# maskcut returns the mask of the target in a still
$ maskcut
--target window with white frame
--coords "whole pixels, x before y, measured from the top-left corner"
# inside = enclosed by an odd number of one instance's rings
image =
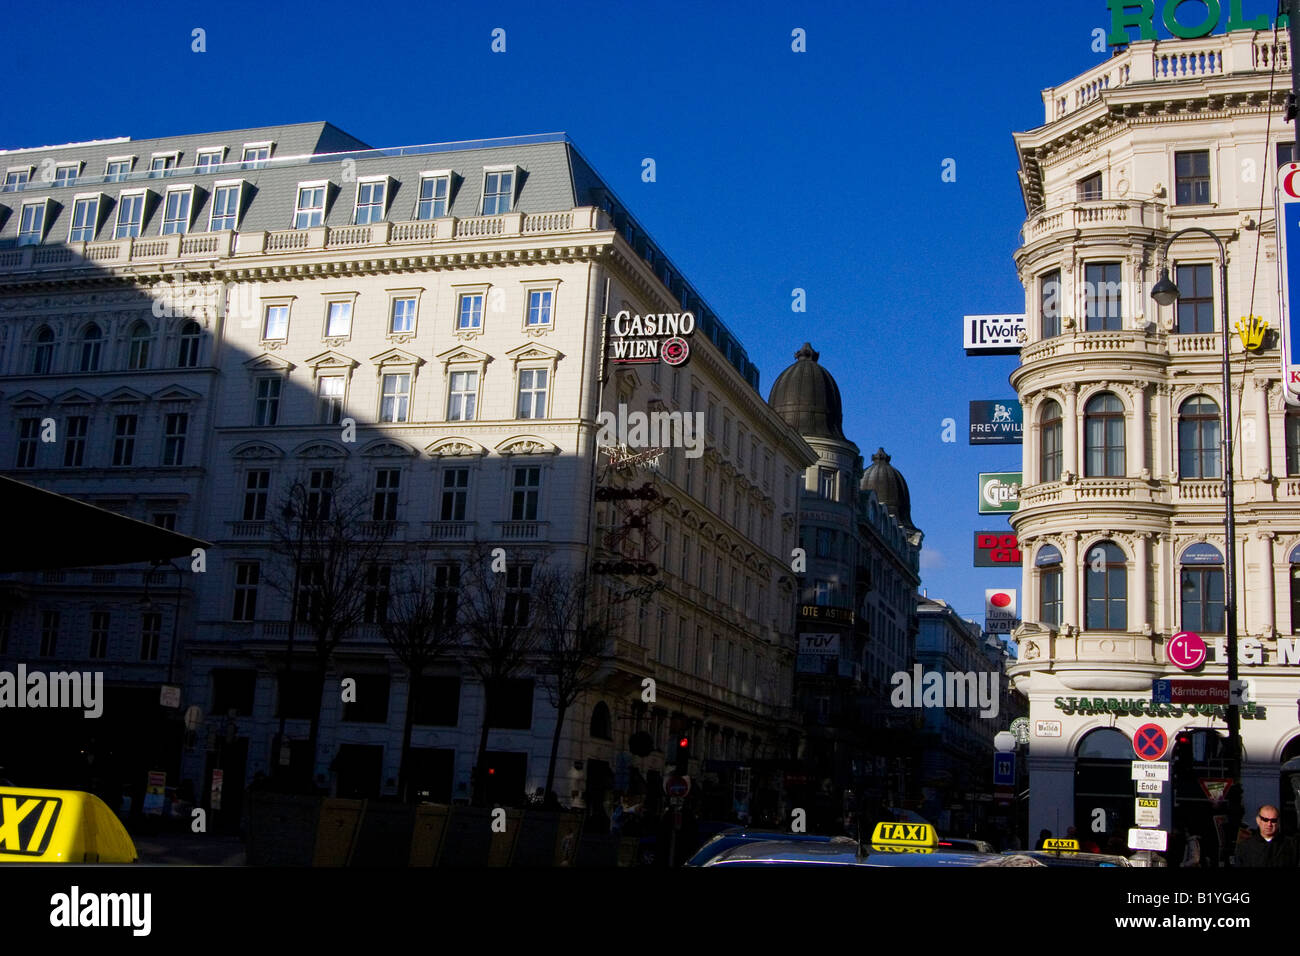
[[[325,333],[326,337],[347,337],[351,334],[352,312],[353,301],[346,300],[342,301],[332,301],[328,303],[326,328]]]
[[[179,466],[183,464],[185,444],[188,430],[189,417],[188,413],[170,413],[165,415],[164,422],[164,443],[162,463],[165,466]]]
[[[200,174],[215,172],[222,162],[224,150],[219,149],[198,150],[195,167],[195,172]]]
[[[534,466],[514,467],[511,521],[537,521],[541,477],[541,468]]]
[[[467,330],[480,330],[482,326],[484,295],[480,293],[462,293],[459,297],[458,304],[456,329],[460,331]]]
[[[317,400],[318,412],[317,419],[319,424],[337,424],[341,421],[344,402],[345,388],[345,378],[341,375],[327,375],[317,378]]]
[[[397,517],[398,494],[400,479],[400,469],[392,468],[381,468],[376,471],[373,500],[372,521],[395,521]]]
[[[93,241],[96,233],[100,200],[98,196],[75,198],[70,224],[69,241]]]
[[[548,379],[548,369],[520,369],[519,374],[519,387],[517,409],[517,419],[538,419],[546,417]]]
[[[410,383],[410,373],[394,373],[382,375],[382,394],[379,421],[384,422],[407,422],[409,418]]]
[[[471,421],[476,419],[476,400],[478,388],[478,372],[471,370],[451,372],[449,378],[449,391],[447,421]]]
[[[117,218],[114,234],[114,239],[137,237],[141,234],[146,196],[144,192],[121,194],[118,200]]]
[[[212,208],[209,226],[209,231],[236,230],[237,226],[242,183],[218,184],[214,188]]]
[[[103,333],[97,323],[91,323],[82,331],[81,342],[80,371],[91,372],[99,370],[102,355]]]
[[[7,171],[4,182],[3,187],[0,191],[7,192],[13,192],[18,190],[29,182],[30,178],[30,167],[21,169],[12,169]]]
[[[327,185],[322,183],[300,185],[298,192],[294,223],[294,228],[299,229],[311,228],[322,225],[324,220]]]
[[[26,204],[22,207],[17,241],[18,245],[37,244],[43,240],[46,215],[46,201],[36,203]]]
[[[257,378],[254,415],[254,426],[272,426],[278,424],[278,413],[282,383],[281,377],[277,375],[271,376],[261,376]]]
[[[415,296],[401,296],[391,299],[391,308],[389,330],[390,334],[413,333],[415,329],[416,306],[417,300]]]
[[[121,182],[126,180],[130,173],[133,160],[129,158],[111,158],[106,161],[105,174],[106,182]]]
[[[415,218],[419,220],[427,220],[445,217],[448,213],[448,206],[450,173],[430,173],[421,175],[420,189]]]
[[[138,420],[138,416],[134,414],[125,414],[115,416],[113,455],[112,462],[114,466],[129,466],[133,464],[134,445]]]
[[[266,166],[271,154],[272,143],[262,143],[258,144],[248,144],[244,146],[242,153],[243,169],[260,169]]]
[[[273,304],[266,307],[262,338],[266,340],[286,340],[289,324],[289,314],[290,308],[288,304]]]
[[[442,492],[439,512],[441,521],[465,521],[469,479],[469,469],[462,467],[444,469],[443,473]]]
[[[198,366],[202,332],[200,326],[195,321],[188,321],[182,326],[179,339],[177,366],[181,368],[193,368]]]
[[[259,563],[255,561],[240,561],[235,564],[235,582],[232,621],[249,622],[256,620],[257,595],[260,575]]]
[[[72,164],[61,164],[56,166],[53,184],[56,187],[69,185],[77,179],[80,171],[80,163],[74,163]]]
[[[171,153],[169,154],[160,154],[152,156],[149,171],[149,178],[159,178],[165,176],[168,171],[176,168],[177,158],[177,153]]]
[[[88,655],[92,659],[105,659],[108,654],[108,645],[110,625],[110,611],[93,611],[91,617],[90,637]]]
[[[181,234],[188,232],[191,220],[190,214],[192,203],[193,189],[189,187],[184,189],[167,191],[165,202],[162,235]]]
[[[242,521],[265,521],[269,494],[270,471],[265,469],[249,470],[246,475],[242,515]]]
[[[482,216],[505,214],[511,211],[514,186],[514,169],[505,170],[485,170]]]
[[[15,468],[35,468],[37,449],[39,440],[41,419],[37,417],[24,417],[19,420],[20,427]]]
[[[548,289],[544,290],[533,289],[529,292],[528,309],[526,324],[528,328],[546,327],[552,325],[552,309],[553,291]]]
[[[387,178],[379,180],[358,182],[354,220],[354,224],[359,225],[382,221],[386,210]]]
[[[132,370],[143,370],[149,368],[150,360],[150,349],[152,334],[148,325],[144,322],[137,322],[132,328],[129,341],[128,368]]]

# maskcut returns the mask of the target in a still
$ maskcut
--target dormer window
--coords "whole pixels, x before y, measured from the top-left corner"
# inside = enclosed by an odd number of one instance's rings
[[[360,225],[383,221],[385,215],[388,183],[387,177],[372,180],[358,181],[354,220],[354,224]]]
[[[242,161],[244,169],[260,169],[266,166],[271,154],[272,142],[245,144],[243,148]]]
[[[38,244],[43,241],[47,216],[47,209],[48,200],[22,205],[17,241],[19,245]]]
[[[152,155],[149,171],[149,178],[159,178],[165,176],[168,171],[176,168],[179,154],[174,153],[156,154]]]
[[[294,224],[295,229],[305,229],[322,225],[324,220],[327,188],[327,182],[299,184]]]
[[[484,167],[484,178],[482,216],[506,214],[512,210],[517,168],[513,165],[503,167]]]
[[[143,221],[146,195],[144,191],[132,193],[124,193],[119,196],[116,226],[114,232],[114,239],[137,237],[141,234]]]
[[[11,192],[18,191],[29,182],[31,173],[31,167],[24,167],[20,168],[12,168],[7,171],[5,177],[3,187],[0,191],[7,192]]]
[[[191,186],[178,189],[169,190],[166,195],[164,210],[164,218],[161,233],[163,235],[188,233],[191,223],[191,213],[194,188]]]
[[[421,173],[420,189],[415,218],[419,220],[427,220],[441,218],[448,215],[450,171],[432,171]]]
[[[224,147],[198,150],[195,166],[195,172],[201,174],[215,172],[222,163],[224,155]]]
[[[55,167],[54,186],[65,186],[71,184],[79,177],[81,163],[74,163],[70,164],[61,164]]]
[[[105,176],[107,182],[118,182],[125,181],[130,174],[133,162],[133,157],[111,157],[106,161]]]

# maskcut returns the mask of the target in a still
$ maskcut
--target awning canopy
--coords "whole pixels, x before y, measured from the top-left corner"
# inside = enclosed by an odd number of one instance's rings
[[[4,545],[0,550],[0,573],[164,561],[178,557],[189,557],[195,548],[212,548],[208,543],[158,527],[0,475],[0,511],[5,514]]]

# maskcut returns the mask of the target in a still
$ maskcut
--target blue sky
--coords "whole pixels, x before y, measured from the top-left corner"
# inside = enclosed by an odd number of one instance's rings
[[[1015,357],[966,358],[961,343],[961,315],[1023,311],[1023,296],[1012,262],[1024,217],[1011,134],[1043,124],[1040,89],[1061,83],[1109,56],[1093,51],[1092,30],[1109,26],[1105,1],[910,4],[860,0],[850,3],[494,3],[487,10],[425,2],[318,3],[22,4],[5,12],[11,75],[20,81],[0,103],[0,147],[32,146],[125,135],[135,138],[326,119],[376,147],[565,130],[743,343],[760,370],[763,396],[805,339],[839,381],[845,404],[845,431],[867,458],[883,445],[910,482],[913,521],[925,532],[922,586],[971,617],[982,618],[985,587],[1019,587],[1019,571],[972,568],[972,532],[1006,527],[1005,519],[976,515],[976,473],[1020,469],[1020,448],[967,445],[968,400],[1008,397]],[[958,444],[940,441],[944,418],[957,420]],[[206,53],[191,52],[191,30],[206,30]],[[794,288],[806,289],[807,312],[790,311]],[[806,53],[791,51],[793,29],[806,30]],[[492,30],[505,29],[506,52],[491,52]],[[642,160],[655,159],[656,182],[642,182]],[[956,182],[941,181],[944,159],[956,160]],[[1268,11],[1272,0],[1247,0],[1247,15]]]

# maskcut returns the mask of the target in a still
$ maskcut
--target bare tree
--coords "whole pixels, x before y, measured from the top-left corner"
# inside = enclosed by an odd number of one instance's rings
[[[462,631],[457,590],[460,585],[460,565],[442,553],[421,550],[407,555],[391,571],[386,607],[378,617],[381,632],[394,653],[407,670],[409,688],[402,740],[402,750],[398,778],[398,791],[401,799],[410,802],[408,790],[412,728],[421,692],[421,679],[426,669],[459,643]]]
[[[468,663],[483,684],[485,699],[475,772],[473,804],[484,807],[487,802],[487,748],[493,707],[508,680],[520,673],[534,651],[538,636],[533,624],[533,579],[545,557],[542,553],[512,548],[508,559],[504,548],[487,548],[480,545],[471,552],[462,577],[461,603]]]
[[[275,551],[288,559],[289,569],[272,567],[267,574],[268,583],[291,598],[291,635],[298,624],[304,626],[311,638],[310,664],[316,705],[311,721],[309,751],[312,763],[308,773],[314,772],[319,738],[321,707],[325,678],[335,649],[363,620],[367,596],[367,573],[382,553],[392,533],[392,522],[372,520],[372,500],[366,490],[353,484],[348,475],[329,469],[315,469],[310,475],[292,482],[281,497],[281,508],[268,510],[268,522]]]
[[[541,664],[538,669],[556,715],[544,792],[548,803],[553,790],[559,744],[567,711],[582,693],[595,684],[608,640],[621,623],[621,615],[607,605],[603,610],[595,606],[597,587],[587,571],[547,566],[535,577],[534,584],[536,594],[534,616],[538,632],[538,648]]]

